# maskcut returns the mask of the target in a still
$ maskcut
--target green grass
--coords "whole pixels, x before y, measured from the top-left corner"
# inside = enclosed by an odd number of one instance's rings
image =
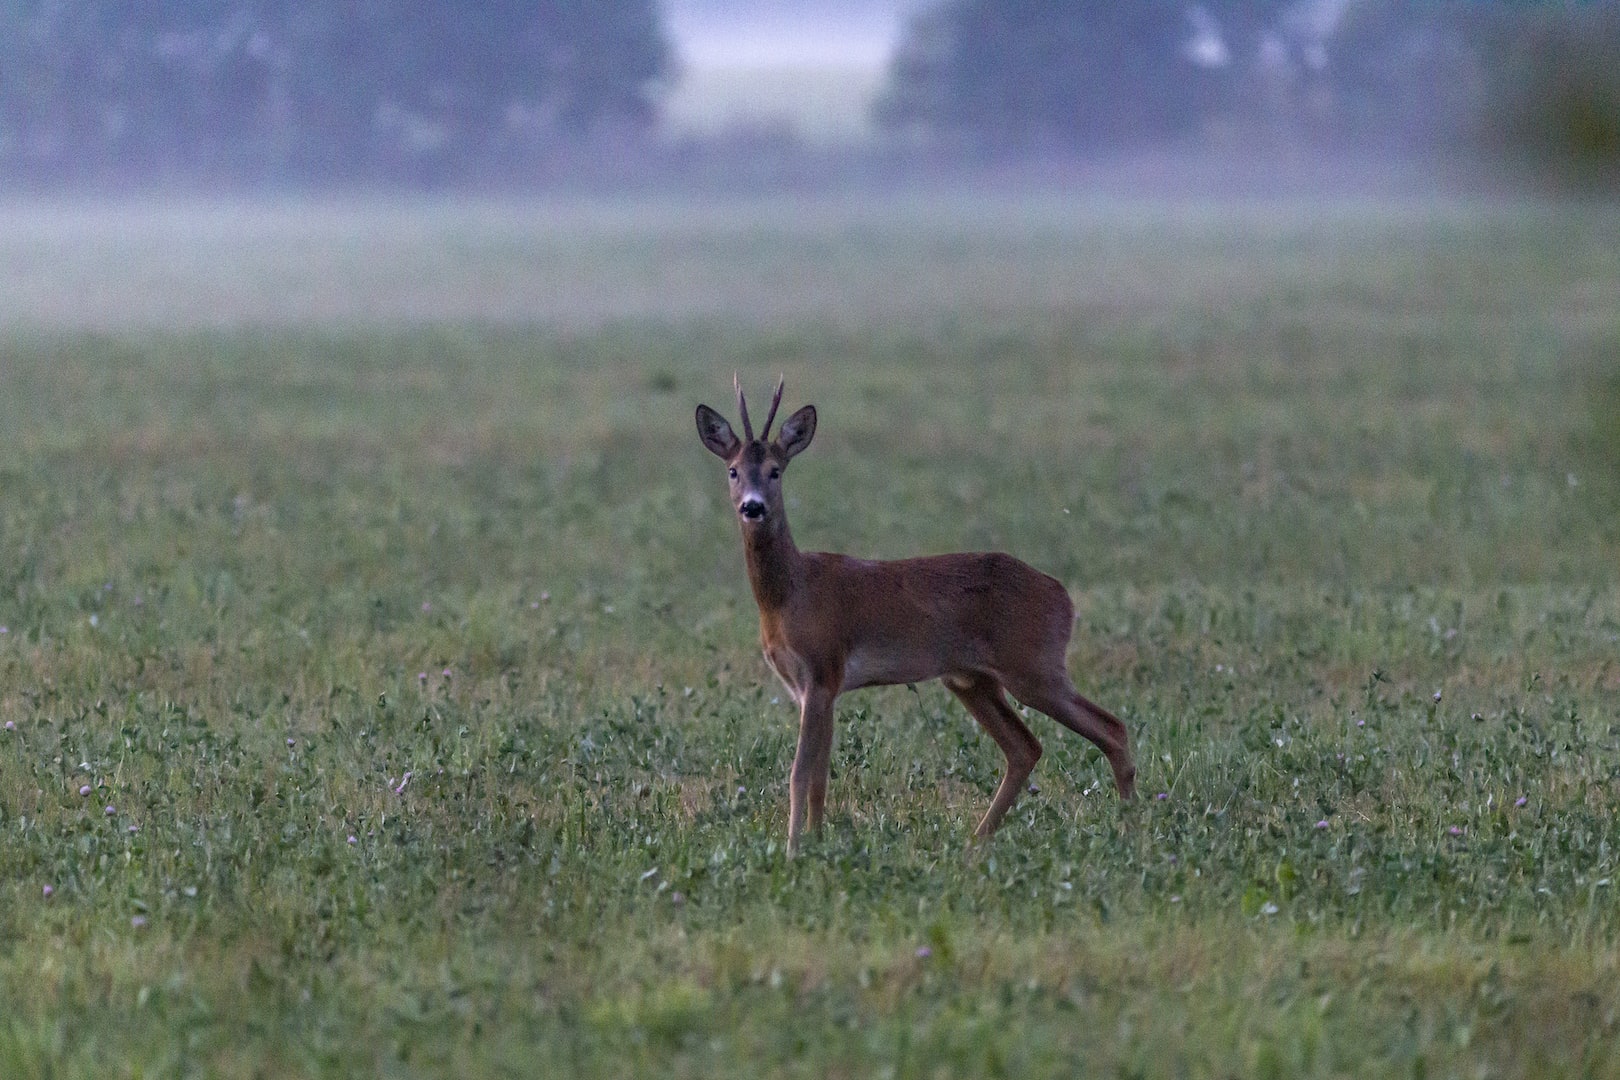
[[[962,200],[857,204],[584,210],[535,229],[533,208],[407,212],[323,209],[344,245],[282,217],[238,234],[203,212],[212,268],[175,260],[185,238],[83,212],[69,232],[155,261],[142,275],[52,245],[11,210],[0,319],[0,722],[0,940],[0,1075],[1345,1076],[1620,1076],[1620,442],[1612,424],[1620,334],[1620,214],[1592,207],[1063,205]],[[876,556],[1002,547],[1067,581],[1080,611],[1070,665],[1082,690],[1126,717],[1136,738],[1142,801],[1121,808],[1095,750],[1036,717],[1048,755],[1000,835],[976,851],[966,841],[999,776],[999,754],[937,685],[863,692],[841,700],[828,829],[793,863],[782,854],[795,719],[763,663],[723,479],[691,426],[698,400],[729,411],[733,368],[761,393],[785,371],[788,406],[819,405],[819,439],[787,477],[800,544]],[[412,283],[413,258],[455,271],[439,293]],[[185,307],[206,281],[228,310]],[[52,280],[78,290],[27,309]],[[508,292],[467,296],[481,272]]]

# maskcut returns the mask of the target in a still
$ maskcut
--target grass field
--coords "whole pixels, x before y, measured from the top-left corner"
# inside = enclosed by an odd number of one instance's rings
[[[0,208],[0,1076],[1620,1076],[1620,210],[1536,205],[1091,203],[960,195],[921,201],[641,205]],[[691,423],[699,400],[730,412],[733,369],[761,394],[785,371],[788,407],[816,402],[821,431],[787,480],[800,545],[877,556],[1002,547],[1067,581],[1079,611],[1070,666],[1080,687],[1132,725],[1144,799],[1122,808],[1096,751],[1037,716],[1047,755],[1000,835],[976,851],[966,841],[999,776],[1000,754],[938,685],[861,692],[841,700],[828,829],[791,864],[783,852],[795,718],[763,664],[724,480]]]

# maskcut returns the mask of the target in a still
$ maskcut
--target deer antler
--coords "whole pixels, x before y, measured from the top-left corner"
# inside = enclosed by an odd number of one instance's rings
[[[749,417],[744,394],[740,384],[740,379],[734,371],[734,387],[736,392],[739,410],[746,440],[750,442],[754,441],[754,435]]]
[[[782,396],[785,380],[785,375],[779,377],[779,381],[774,393],[767,419],[761,434],[761,440],[768,440],[770,429],[776,415]]]

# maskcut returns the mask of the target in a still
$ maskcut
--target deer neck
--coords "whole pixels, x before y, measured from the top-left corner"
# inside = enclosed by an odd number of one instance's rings
[[[743,529],[744,552],[748,576],[758,605],[762,611],[785,607],[797,581],[800,558],[784,516],[777,514],[761,526]]]

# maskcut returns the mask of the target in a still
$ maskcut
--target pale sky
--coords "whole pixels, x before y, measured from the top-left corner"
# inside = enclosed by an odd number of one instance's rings
[[[918,0],[830,0],[822,3],[769,0],[725,4],[710,0],[673,0],[665,7],[669,30],[677,52],[681,75],[666,106],[666,115],[675,131],[712,132],[730,127],[785,127],[808,139],[846,141],[868,133],[868,114],[907,14],[918,6]]]
[[[678,50],[689,65],[704,67],[784,63],[824,63],[880,66],[885,62],[906,16],[929,0],[666,0],[664,11]]]
[[[900,33],[902,18],[899,13],[865,13],[835,19],[773,12],[722,24],[700,17],[678,18],[671,12],[670,31],[683,64],[690,68],[787,65],[806,66],[819,64],[839,67],[858,66],[878,69],[885,64]]]

